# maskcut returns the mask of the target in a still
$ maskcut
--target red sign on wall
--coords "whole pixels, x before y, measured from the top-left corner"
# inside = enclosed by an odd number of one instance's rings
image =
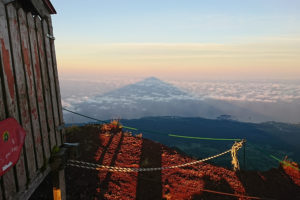
[[[9,118],[5,120],[0,122],[0,176],[1,176],[17,163],[18,160],[25,140],[26,132],[14,118]]]

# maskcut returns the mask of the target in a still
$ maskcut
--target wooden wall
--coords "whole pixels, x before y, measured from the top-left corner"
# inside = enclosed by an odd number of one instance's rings
[[[0,121],[10,117],[15,118],[23,127],[27,133],[25,143],[19,160],[16,166],[15,166],[0,178],[0,199],[8,200],[11,199],[27,199],[49,171],[48,161],[52,150],[54,146],[61,146],[63,139],[62,133],[58,128],[63,122],[60,93],[55,52],[54,40],[47,36],[53,35],[51,18],[43,19],[26,12],[15,3],[4,4],[2,0],[0,0]]]

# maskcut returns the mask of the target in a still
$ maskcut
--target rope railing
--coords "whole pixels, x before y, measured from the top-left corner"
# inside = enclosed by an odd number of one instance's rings
[[[95,170],[99,171],[106,170],[110,172],[121,172],[125,173],[136,172],[149,172],[173,169],[184,167],[197,164],[203,162],[219,157],[231,152],[232,159],[232,163],[234,167],[234,170],[238,170],[239,168],[237,157],[237,151],[242,147],[245,142],[245,140],[241,140],[243,141],[235,142],[231,149],[228,150],[216,155],[203,159],[183,164],[176,165],[172,166],[163,167],[149,168],[139,168],[123,167],[119,167],[103,165],[81,161],[75,160],[69,160],[67,164],[68,166],[86,169],[91,170]],[[202,188],[201,191],[211,193],[227,196],[229,196],[248,199],[267,200],[271,200],[268,198],[264,198],[239,194],[234,194],[211,190]]]
[[[139,168],[123,167],[119,167],[103,165],[93,163],[83,162],[85,161],[69,160],[69,161],[67,165],[80,168],[96,170],[98,171],[103,170],[107,170],[111,172],[140,172],[159,171],[163,170],[179,168],[197,164],[203,162],[219,157],[231,152],[232,160],[233,167],[235,171],[240,169],[239,168],[237,156],[237,151],[243,146],[244,140],[243,140],[239,142],[235,142],[235,143],[232,147],[232,148],[219,154],[206,158],[199,160],[187,163],[171,166],[164,167],[148,168]]]

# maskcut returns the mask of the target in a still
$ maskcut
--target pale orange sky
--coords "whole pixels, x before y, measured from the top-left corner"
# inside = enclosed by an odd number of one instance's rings
[[[112,1],[94,0],[88,0],[83,4],[78,0],[69,1],[51,0],[58,14],[53,16],[53,22],[58,63],[60,77],[77,77],[87,79],[96,79],[103,75],[108,77],[123,76],[137,76],[141,78],[151,76],[156,76],[160,78],[209,79],[227,79],[264,78],[300,79],[300,1],[294,0],[250,0],[246,1],[228,0],[224,1],[218,0],[203,1],[195,0],[153,0],[149,1],[137,0],[116,0]]]
[[[140,77],[155,76],[163,78],[182,78],[186,79],[193,78],[226,78],[230,79],[235,78],[239,79],[248,78],[271,78],[296,79],[300,77],[300,37],[273,37],[268,38],[257,38],[241,39],[235,43],[226,44],[210,43],[107,43],[95,44],[87,42],[83,43],[78,43],[57,42],[56,45],[60,76],[65,77],[90,77],[94,79],[100,76],[135,76]]]

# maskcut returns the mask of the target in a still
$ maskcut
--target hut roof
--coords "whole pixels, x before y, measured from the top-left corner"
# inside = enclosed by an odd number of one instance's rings
[[[55,9],[50,0],[3,0],[4,3],[16,2],[20,4],[26,10],[28,10],[34,14],[40,15],[41,17],[48,16],[52,14],[56,14],[57,13]]]
[[[51,0],[43,0],[44,3],[47,7],[51,15],[52,14],[57,14],[57,13],[54,7],[50,1]]]

